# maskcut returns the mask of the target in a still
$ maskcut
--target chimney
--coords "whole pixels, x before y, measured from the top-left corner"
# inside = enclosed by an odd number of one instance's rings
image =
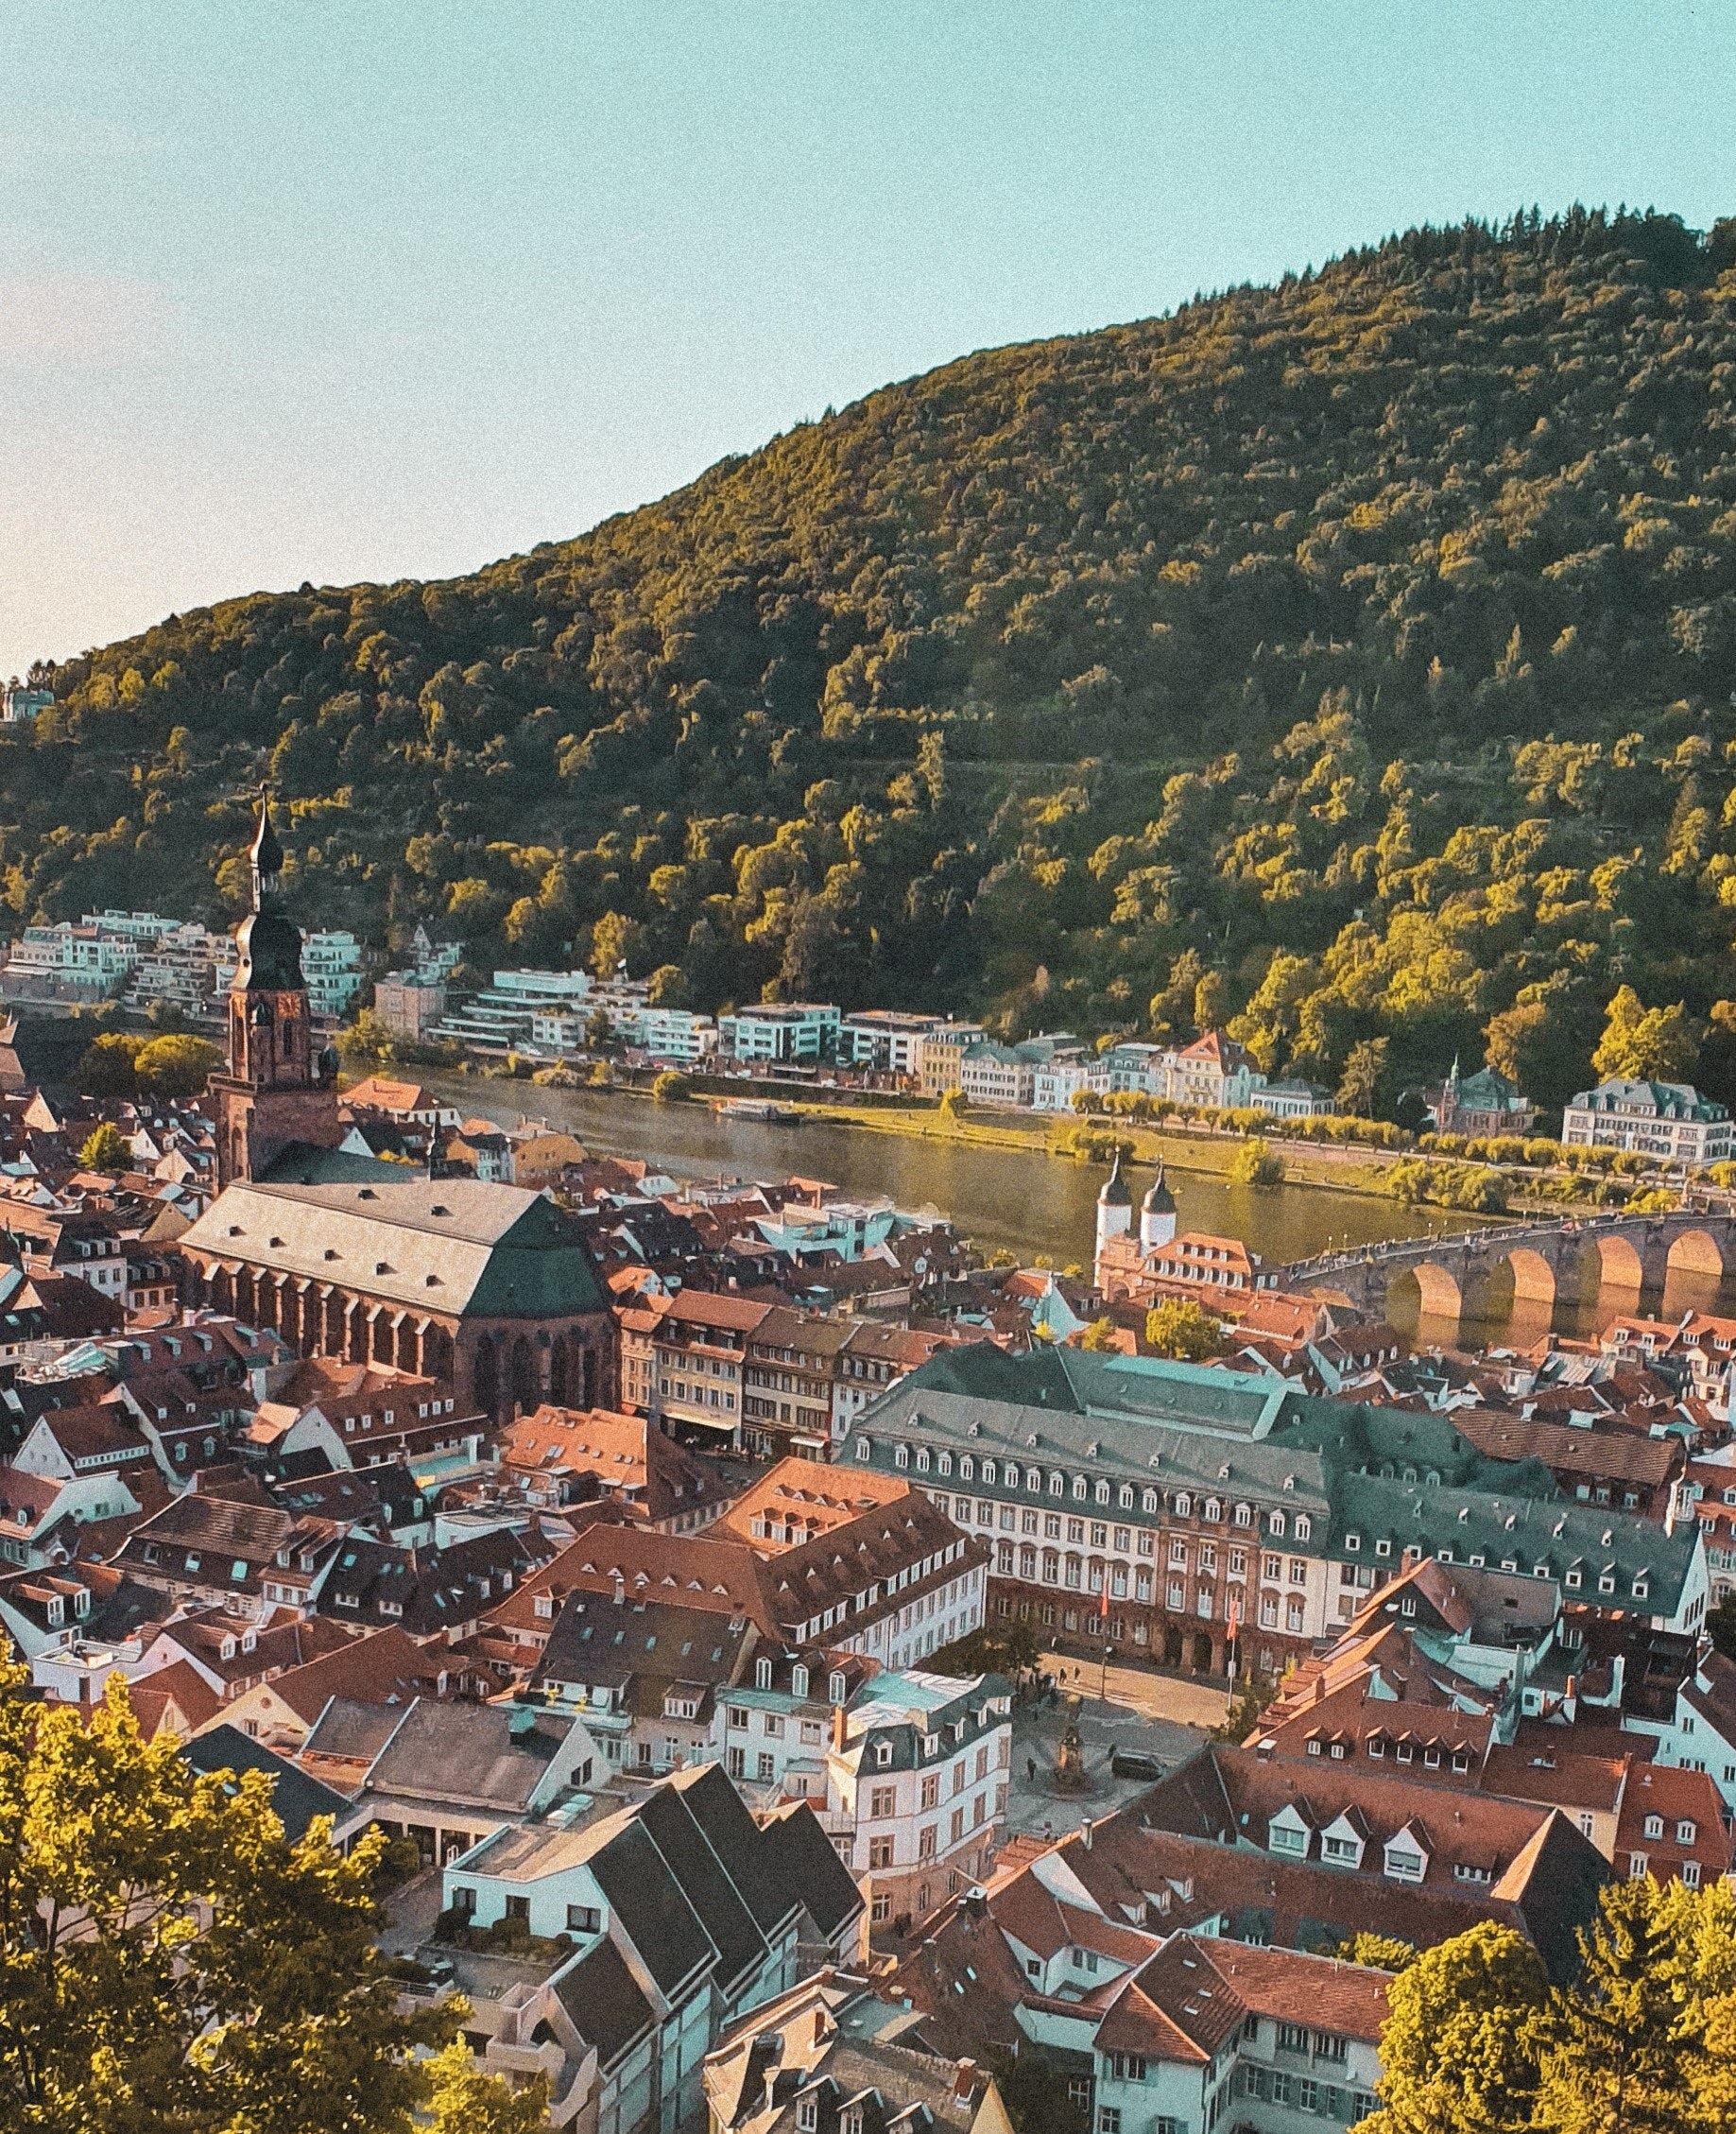
[[[833,1712],[832,1745],[834,1751],[842,1752],[846,1743],[846,1714],[843,1705],[834,1705]]]
[[[1081,1832],[1084,1850],[1088,1851],[1091,1849],[1093,1825],[1091,1817],[1086,1816],[1081,1818]]]
[[[958,2106],[968,2106],[974,2095],[977,2084],[976,2063],[971,2057],[962,2057],[955,2063],[953,2096]]]
[[[625,1606],[625,1578],[621,1570],[617,1567],[612,1573],[614,1604],[618,1607]]]
[[[816,2007],[815,2011],[813,2032],[813,2043],[817,2044],[827,2037],[832,2026],[826,2008],[822,2005]]]
[[[1324,1677],[1322,1673],[1316,1676],[1314,1690],[1313,1702],[1316,1704],[1324,1700],[1326,1690]]]

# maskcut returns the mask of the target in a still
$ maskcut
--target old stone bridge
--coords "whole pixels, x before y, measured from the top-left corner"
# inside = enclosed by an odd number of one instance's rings
[[[1571,1220],[1510,1224],[1432,1238],[1397,1241],[1295,1263],[1280,1272],[1285,1287],[1323,1287],[1343,1293],[1368,1317],[1384,1317],[1394,1285],[1415,1278],[1420,1312],[1435,1318],[1483,1317],[1504,1309],[1508,1301],[1553,1304],[1557,1300],[1590,1300],[1606,1286],[1632,1294],[1660,1288],[1669,1273],[1690,1274],[1716,1281],[1736,1268],[1736,1214],[1681,1212],[1655,1216],[1601,1215]]]

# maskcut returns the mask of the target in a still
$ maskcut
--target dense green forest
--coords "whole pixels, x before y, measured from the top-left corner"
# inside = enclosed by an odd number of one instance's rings
[[[282,795],[299,912],[399,946],[418,918],[462,936],[471,965],[624,955],[667,997],[708,1008],[765,994],[986,1011],[1006,1029],[1182,1030],[1226,1016],[1266,1065],[1334,1080],[1353,1044],[1384,1036],[1391,1084],[1491,1055],[1553,1099],[1580,1083],[1615,987],[1704,1021],[1736,986],[1736,224],[1701,238],[1670,216],[1573,213],[1403,235],[1270,288],[1244,287],[1136,325],[974,355],[782,436],[659,504],[457,580],[254,594],[178,618],[49,672],[60,700],[35,733],[0,737],[0,893],[16,920],[126,903],[219,916],[238,908],[247,785],[267,774]],[[1696,1064],[1712,1087],[1736,1094],[1727,1007]]]

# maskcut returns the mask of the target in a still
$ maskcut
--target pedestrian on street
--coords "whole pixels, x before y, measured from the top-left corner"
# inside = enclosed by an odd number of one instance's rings
[[[1037,1774],[1037,1764],[1034,1756],[1027,1756],[1027,1780],[1034,1781]]]

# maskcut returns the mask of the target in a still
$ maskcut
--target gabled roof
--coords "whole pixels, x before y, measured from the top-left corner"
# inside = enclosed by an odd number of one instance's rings
[[[274,1781],[272,1805],[292,1843],[302,1838],[317,1816],[339,1817],[347,1805],[343,1798],[232,1727],[222,1725],[184,1743],[182,1752],[197,1770],[207,1773],[227,1769],[239,1774],[254,1770],[266,1772]]]
[[[604,1307],[590,1261],[570,1220],[550,1200],[526,1189],[472,1179],[406,1178],[373,1183],[308,1185],[251,1182],[231,1185],[180,1239],[180,1248],[344,1285],[421,1310],[486,1317],[559,1317],[600,1312]]]
[[[551,1987],[582,2039],[597,2051],[600,2071],[606,2074],[638,2040],[649,2034],[656,2022],[653,2010],[637,1985],[627,1965],[611,1942],[605,1938],[556,1976]]]

